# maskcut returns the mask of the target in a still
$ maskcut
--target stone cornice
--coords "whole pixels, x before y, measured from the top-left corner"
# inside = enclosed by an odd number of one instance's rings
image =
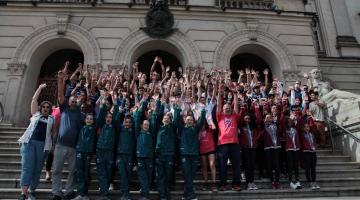
[[[6,64],[8,65],[7,71],[8,69],[8,75],[11,76],[21,76],[21,78],[24,74],[26,69],[26,64],[20,63],[10,63]]]

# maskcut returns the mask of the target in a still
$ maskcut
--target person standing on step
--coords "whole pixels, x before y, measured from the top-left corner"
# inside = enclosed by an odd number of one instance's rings
[[[53,161],[54,151],[54,146],[55,148],[54,144],[53,147],[49,152],[46,162],[46,168],[45,166],[46,172],[45,178],[47,181],[51,181],[51,170]],[[61,115],[60,108],[55,106],[53,106],[52,110],[52,114],[51,114],[55,119],[55,130],[57,134],[58,130],[60,122]]]
[[[136,140],[136,145],[137,167],[137,172],[141,190],[141,197],[139,200],[149,200],[149,194],[153,171],[153,135],[150,131],[150,127],[154,127],[154,125],[150,125],[150,121],[146,119],[142,121],[144,117],[145,113],[145,109],[147,106],[147,96],[146,94],[142,104],[134,113],[135,126]],[[151,113],[152,115],[156,113]]]
[[[254,120],[255,117],[248,113],[243,116],[244,117],[241,116],[242,121],[241,119],[240,141],[241,145],[245,160],[244,159],[245,169],[245,174],[247,185],[247,189],[250,190],[256,190],[259,188],[255,185],[254,180],[255,163],[256,155],[256,150],[260,136],[260,132],[256,126],[257,126],[255,119]],[[257,102],[253,102],[253,109],[252,109],[256,114],[254,115],[258,115],[260,119],[262,119],[261,114],[259,110],[259,106]]]
[[[88,193],[88,186],[89,176],[91,161],[95,148],[96,136],[96,130],[99,125],[104,119],[106,112],[106,107],[102,107],[100,111],[99,116],[97,120],[94,119],[94,113],[87,113],[85,119],[85,123],[80,132],[77,140],[76,151],[76,160],[77,182],[77,191],[79,195],[72,200],[89,200]]]
[[[58,101],[60,109],[61,115],[60,123],[59,128],[56,139],[56,143],[54,153],[53,167],[52,188],[53,200],[61,200],[62,198],[69,199],[76,197],[76,193],[74,191],[75,165],[76,161],[76,143],[83,121],[83,116],[81,115],[80,106],[81,105],[77,104],[76,97],[71,96],[66,100],[64,94],[65,90],[65,86],[66,66],[64,69],[58,72]],[[63,166],[67,160],[69,173],[67,179],[65,190],[66,190],[64,194],[62,192],[62,182],[61,182]]]
[[[268,171],[268,175],[270,178],[272,184],[272,188],[275,189],[280,189],[280,181],[279,183],[280,176],[280,172],[279,159],[281,147],[280,135],[279,128],[278,128],[276,123],[274,123],[273,119],[271,114],[268,114],[265,116],[263,133],[264,143],[264,147],[266,160]]]
[[[288,176],[290,183],[290,187],[293,189],[301,189],[301,185],[299,181],[299,155],[300,145],[299,134],[296,127],[297,122],[296,115],[294,112],[288,113],[290,112],[286,109],[288,108],[283,108],[281,120],[282,128],[281,128],[283,135],[284,133],[285,142],[286,158],[288,166]],[[292,176],[294,175],[295,177]]]
[[[309,105],[309,109],[311,113],[312,117],[314,121],[314,124],[316,128],[317,137],[319,142],[318,142],[320,147],[322,147],[324,146],[326,142],[325,133],[325,118],[324,114],[325,102],[319,99],[319,93],[317,92],[311,92],[310,95],[311,101]]]
[[[303,131],[300,138],[302,142],[301,143],[301,149],[302,149],[304,165],[306,178],[312,190],[320,189],[320,187],[316,182],[316,164],[317,160],[316,149],[316,141],[315,136],[311,130],[310,125],[311,124],[313,124],[312,119],[308,119],[308,122],[304,124],[303,129]]]
[[[220,83],[218,93],[218,102],[216,116],[218,123],[219,128],[218,133],[218,138],[217,155],[219,164],[219,168],[220,184],[219,190],[222,191],[226,190],[227,168],[227,162],[229,158],[232,164],[233,172],[233,177],[232,186],[233,190],[237,191],[241,191],[240,182],[240,175],[241,177],[240,168],[240,154],[241,150],[240,148],[238,134],[239,108],[238,95],[236,92],[232,95],[234,98],[234,110],[232,110],[230,103],[223,104],[223,97],[225,86],[223,83]]]
[[[107,97],[103,96],[100,97],[100,108],[105,107],[107,111],[104,118],[98,119],[99,133],[97,142],[96,147],[96,167],[97,179],[99,183],[101,200],[109,200],[109,194],[110,178],[112,174],[114,148],[116,139],[116,135],[118,131],[117,126],[119,122],[116,117],[119,113],[119,109],[117,105],[117,95],[113,93],[112,97],[110,96]],[[110,112],[113,104],[113,113]]]
[[[175,106],[175,118],[179,120],[175,121],[178,128],[178,132],[180,136],[180,149],[181,159],[185,181],[185,185],[183,197],[182,199],[187,200],[193,200],[197,198],[194,191],[193,181],[197,168],[198,159],[199,153],[199,133],[201,129],[204,126],[206,110],[205,112],[205,105],[201,111],[200,117],[197,123],[195,123],[194,116],[190,115],[185,116],[185,122],[184,126],[180,121],[180,115],[181,109]]]
[[[38,99],[41,92],[46,86],[46,84],[41,84],[36,91],[32,99],[31,104],[31,114],[30,123],[24,134],[20,137],[19,141],[21,145],[20,151],[21,155],[21,176],[20,181],[21,189],[22,193],[19,199],[22,200],[29,199],[33,200],[36,199],[35,195],[35,191],[40,181],[40,177],[43,166],[48,154],[52,147],[52,143],[55,133],[55,120],[51,114],[51,103],[47,101],[42,102],[38,106]]]

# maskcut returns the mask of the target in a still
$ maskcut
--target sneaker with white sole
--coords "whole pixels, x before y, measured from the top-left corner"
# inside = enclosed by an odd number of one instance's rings
[[[296,189],[297,185],[296,187],[296,183],[292,182],[290,182],[290,188],[292,189]]]
[[[320,189],[320,187],[315,181],[314,183],[314,187],[315,185],[316,189]]]
[[[258,187],[254,184],[256,183],[252,183],[252,186],[253,190],[258,190]]]
[[[114,184],[110,184],[109,189],[109,191],[113,191],[114,189]]]
[[[83,200],[83,197],[80,195],[78,195],[78,196],[72,199],[73,200]]]
[[[253,190],[252,185],[251,183],[248,183],[247,188],[247,190]]]
[[[296,184],[296,189],[302,189],[302,187],[299,181],[298,181],[294,184]]]

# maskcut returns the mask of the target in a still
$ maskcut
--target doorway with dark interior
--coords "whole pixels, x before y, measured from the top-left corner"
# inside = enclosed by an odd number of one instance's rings
[[[46,58],[41,67],[40,74],[38,80],[38,85],[46,82],[47,86],[42,92],[39,98],[39,102],[45,101],[50,101],[55,106],[57,102],[57,72],[64,67],[64,63],[69,60],[70,64],[68,70],[69,77],[75,71],[78,66],[78,63],[84,63],[84,56],[82,52],[77,50],[71,49],[63,49],[55,52],[51,54]]]

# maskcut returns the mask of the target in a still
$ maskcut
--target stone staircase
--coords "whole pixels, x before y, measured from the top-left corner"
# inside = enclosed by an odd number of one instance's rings
[[[283,198],[327,197],[348,196],[360,196],[360,163],[352,161],[350,156],[342,154],[341,150],[334,150],[334,153],[330,147],[318,150],[318,160],[317,171],[318,183],[322,188],[316,192],[309,189],[305,181],[304,170],[300,169],[300,175],[304,189],[295,191],[290,189],[286,177],[281,176],[281,182],[283,189],[277,190],[272,190],[268,179],[259,179],[255,181],[260,190],[252,191],[244,190],[240,192],[236,192],[229,190],[224,192],[214,191],[202,191],[199,189],[203,183],[201,174],[199,169],[196,175],[195,182],[195,187],[198,188],[197,193],[198,199],[204,200],[217,199],[261,199],[272,198],[276,199]],[[0,199],[18,199],[20,192],[20,187],[19,182],[21,161],[20,163],[19,145],[17,141],[26,128],[14,127],[10,125],[0,125]],[[42,171],[41,182],[37,191],[37,195],[38,199],[49,199],[51,196],[51,182],[45,181],[45,170]],[[173,187],[172,197],[176,200],[181,198],[183,192],[184,180],[180,169],[176,174],[176,183]],[[95,163],[92,162],[91,180],[90,187],[90,197],[97,197],[98,193],[98,184],[96,178],[95,167]],[[139,198],[139,193],[138,182],[136,172],[133,175],[132,198]],[[114,199],[119,197],[119,179],[117,174],[115,180],[115,191],[111,192],[111,197]],[[157,199],[157,191],[151,191],[151,199]],[[63,174],[63,184],[66,180],[66,176],[68,172],[65,167]]]

